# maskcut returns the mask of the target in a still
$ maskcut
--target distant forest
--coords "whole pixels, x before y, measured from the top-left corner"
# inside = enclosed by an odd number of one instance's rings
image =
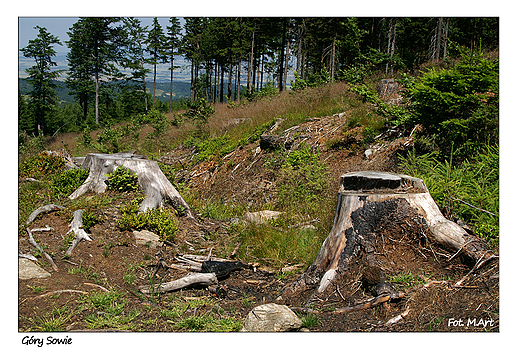
[[[297,18],[283,17],[254,18],[196,17],[186,19],[182,27],[178,18],[170,18],[165,31],[155,17],[151,26],[143,26],[137,18],[107,17],[85,17],[79,19],[69,30],[69,41],[62,43],[44,28],[37,26],[39,33],[22,51],[25,57],[34,59],[35,65],[27,70],[28,80],[19,84],[19,131],[27,134],[78,131],[89,125],[109,125],[152,110],[168,111],[173,109],[173,94],[170,100],[169,92],[193,102],[202,99],[209,102],[239,101],[250,98],[263,89],[285,90],[288,86],[300,88],[337,80],[351,82],[364,79],[370,74],[376,73],[390,77],[420,70],[426,62],[439,62],[460,55],[461,50],[478,51],[498,50],[499,44],[499,18],[395,17],[384,18],[368,17]],[[187,86],[174,81],[173,75],[169,83],[159,84],[155,80],[158,65],[167,65],[173,74],[176,56],[181,54],[190,65],[190,82]],[[68,74],[64,82],[56,80],[63,72],[53,70],[54,45],[67,45]],[[154,81],[145,81],[149,73],[153,73]]]

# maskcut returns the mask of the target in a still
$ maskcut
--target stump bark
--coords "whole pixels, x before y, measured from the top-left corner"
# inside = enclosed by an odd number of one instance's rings
[[[286,288],[285,293],[289,295],[317,286],[316,293],[322,293],[334,279],[338,272],[345,271],[352,259],[362,253],[366,255],[367,260],[377,267],[377,262],[374,256],[374,241],[377,233],[381,233],[384,226],[397,226],[405,222],[415,222],[418,228],[424,228],[429,239],[442,245],[449,250],[460,253],[475,262],[492,255],[484,241],[468,233],[460,226],[444,217],[421,179],[403,175],[379,172],[362,171],[349,173],[342,175],[338,194],[338,198],[332,230],[324,242],[312,265],[292,284]]]
[[[118,167],[124,167],[136,173],[139,185],[146,196],[139,209],[142,212],[152,208],[163,207],[165,199],[170,200],[174,206],[188,217],[194,219],[195,218],[189,206],[163,173],[159,167],[156,161],[148,160],[145,156],[137,155],[133,152],[123,152],[125,153],[107,154],[102,154],[92,153],[87,155],[83,161],[82,167],[90,170],[88,177],[82,185],[68,197],[73,200],[87,192],[102,193],[106,191],[107,187],[106,181],[108,180],[107,174],[112,173]]]

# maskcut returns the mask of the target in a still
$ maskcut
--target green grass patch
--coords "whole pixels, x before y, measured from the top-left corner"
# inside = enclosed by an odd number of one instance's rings
[[[498,246],[499,240],[499,151],[498,146],[485,146],[470,160],[466,160],[459,165],[455,165],[451,160],[440,161],[433,153],[418,155],[413,151],[401,159],[401,172],[423,179],[431,194],[445,216],[453,220],[461,219],[473,228],[474,232],[494,246]]]

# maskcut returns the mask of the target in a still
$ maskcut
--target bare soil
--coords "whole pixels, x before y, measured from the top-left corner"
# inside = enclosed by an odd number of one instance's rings
[[[388,279],[393,278],[396,289],[405,293],[402,299],[386,302],[371,308],[346,313],[334,314],[335,309],[366,302],[375,296],[371,270],[360,257],[319,297],[311,289],[293,296],[283,296],[283,288],[298,278],[298,271],[292,275],[281,275],[279,268],[273,268],[264,263],[255,269],[237,270],[210,290],[206,287],[197,287],[164,294],[155,300],[138,293],[137,286],[150,284],[150,276],[163,283],[186,275],[185,271],[168,268],[157,268],[160,259],[171,265],[175,255],[190,253],[208,255],[210,248],[225,246],[231,248],[235,245],[229,229],[233,220],[199,219],[199,224],[180,217],[179,232],[173,243],[156,248],[136,244],[132,232],[119,229],[115,220],[120,214],[120,207],[128,202],[134,194],[113,194],[110,207],[96,210],[102,221],[90,229],[92,242],[82,241],[66,260],[63,246],[70,220],[60,211],[41,215],[31,224],[31,228],[50,226],[55,230],[48,232],[38,232],[33,235],[47,252],[52,254],[59,271],[54,273],[43,257],[38,263],[53,275],[45,279],[19,280],[18,291],[19,331],[31,331],[38,317],[64,306],[74,309],[81,305],[81,291],[87,294],[109,290],[123,292],[129,303],[127,309],[135,309],[139,312],[133,331],[176,331],[170,319],[163,314],[173,296],[189,301],[193,297],[207,297],[213,304],[184,312],[186,316],[198,316],[217,306],[227,315],[242,320],[254,306],[270,302],[296,307],[309,307],[318,312],[316,324],[306,329],[312,331],[476,331],[499,331],[499,261],[491,261],[471,273],[474,263],[465,262],[463,258],[423,239],[420,235],[422,229],[413,226],[389,226],[382,230],[381,241],[376,246],[380,266]],[[230,202],[248,202],[253,207],[260,207],[276,197],[276,176],[263,166],[273,153],[259,150],[257,142],[236,150],[225,157],[222,163],[204,162],[177,173],[177,181],[188,182],[203,198],[217,195]],[[344,122],[345,114],[310,120],[288,134],[294,146],[303,140],[320,152],[320,159],[330,166],[330,178],[337,181],[342,173],[360,170],[397,171],[398,155],[404,155],[410,144],[408,138],[403,137],[387,141],[381,137],[373,149],[379,149],[373,157],[365,158],[359,135],[347,138],[339,127]],[[181,147],[167,154],[161,162],[188,164],[192,150]],[[84,312],[68,318],[64,331],[88,331]],[[34,250],[25,237],[19,236],[19,253],[30,253]],[[124,278],[132,266],[137,267],[134,280],[131,284]],[[388,322],[399,315],[403,318],[392,324]],[[461,286],[454,285],[469,273]],[[331,141],[339,141],[339,146],[331,147]],[[407,278],[400,281],[396,277]]]

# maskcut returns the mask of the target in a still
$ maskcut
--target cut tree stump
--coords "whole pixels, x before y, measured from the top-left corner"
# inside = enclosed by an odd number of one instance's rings
[[[136,173],[139,185],[146,197],[140,206],[139,211],[142,212],[151,209],[164,206],[164,199],[170,200],[174,207],[191,219],[195,218],[189,206],[163,173],[159,167],[156,161],[148,160],[146,156],[136,155],[133,151],[113,154],[104,154],[92,153],[87,155],[83,161],[82,167],[90,170],[89,176],[81,186],[68,197],[73,200],[87,192],[102,193],[108,188],[106,182],[108,179],[107,174],[114,172],[117,167],[121,167],[126,168]]]
[[[284,294],[289,295],[317,286],[316,293],[323,293],[339,272],[345,271],[352,259],[364,254],[369,265],[377,266],[374,242],[378,233],[382,233],[385,226],[399,226],[412,221],[431,240],[440,244],[450,250],[461,254],[475,262],[485,259],[493,255],[484,241],[468,233],[458,225],[444,217],[421,179],[404,175],[380,172],[362,171],[342,175],[332,230],[324,242],[312,265],[293,283],[285,289]]]

